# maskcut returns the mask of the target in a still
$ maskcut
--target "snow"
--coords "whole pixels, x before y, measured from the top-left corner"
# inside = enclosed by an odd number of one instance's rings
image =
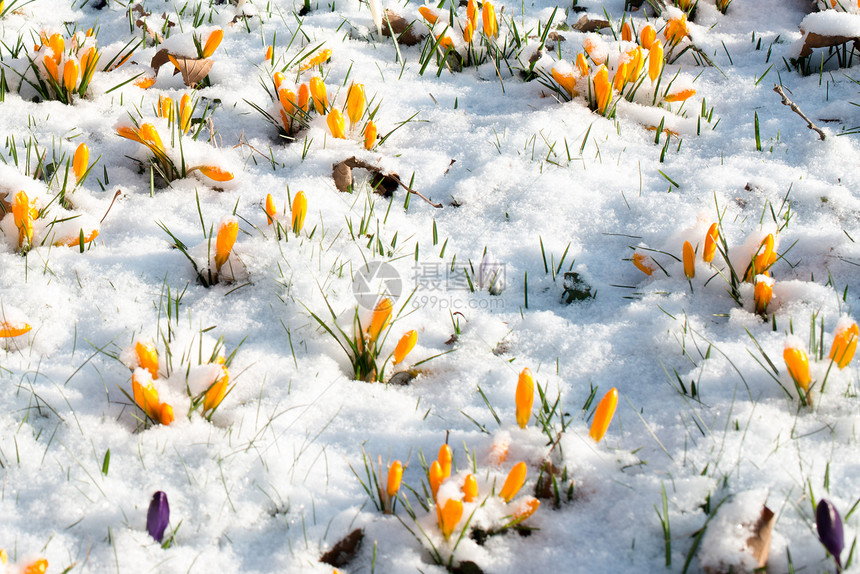
[[[829,498],[845,518],[859,496],[857,365],[830,368],[829,352],[834,333],[854,319],[860,268],[860,187],[856,69],[814,53],[810,77],[786,68],[801,31],[855,36],[857,15],[833,10],[808,14],[808,1],[734,0],[725,15],[703,0],[688,39],[716,66],[699,65],[689,51],[667,66],[659,89],[646,78],[632,101],[619,100],[614,119],[588,109],[588,80],[578,79],[578,97],[561,102],[547,85],[489,61],[454,72],[431,62],[421,74],[421,46],[398,46],[378,32],[380,14],[392,9],[426,32],[415,3],[312,2],[309,14],[295,17],[303,3],[284,0],[201,5],[201,26],[193,28],[194,6],[149,0],[143,5],[153,29],[175,22],[161,47],[148,40],[118,70],[96,73],[86,99],[40,102],[21,76],[40,34],[97,29],[103,64],[146,33],[130,26],[126,5],[37,0],[0,19],[2,65],[10,89],[0,107],[0,199],[24,190],[41,214],[33,223],[33,248],[23,257],[13,214],[0,219],[0,324],[31,325],[29,332],[0,341],[0,545],[9,553],[9,573],[43,555],[51,572],[326,572],[318,558],[357,527],[366,539],[344,572],[444,572],[431,556],[474,561],[485,573],[664,571],[666,550],[660,516],[671,525],[670,572],[681,572],[701,527],[708,525],[689,570],[745,562],[738,525],[755,521],[763,503],[776,512],[770,571],[834,571],[814,532],[813,499]],[[289,65],[285,85],[298,85],[321,73],[332,104],[344,110],[350,83],[363,83],[383,145],[363,148],[362,123],[337,140],[315,112],[293,144],[279,142],[275,129],[251,104],[274,111],[272,72],[326,47],[332,60],[304,73]],[[192,134],[178,142],[167,119],[156,117],[159,94],[178,100],[189,91],[168,62],[147,91],[126,80],[147,72],[159,48],[194,57],[193,34],[203,39],[219,27],[225,31],[205,87],[198,90]],[[367,262],[386,263],[369,282],[371,302],[387,276],[399,280],[392,328],[379,339],[381,380],[403,370],[415,376],[405,385],[358,381],[346,351],[356,315],[368,327],[373,313],[354,287]],[[755,314],[752,283],[730,288],[728,266],[719,252],[711,265],[700,259],[708,226],[719,219],[733,268],[742,276],[768,234],[774,234],[773,296],[766,321]],[[579,74],[573,61],[588,39],[614,72],[634,43],[616,41],[609,30],[585,34],[563,28],[535,62],[536,71]],[[230,170],[235,179],[217,183],[197,171],[164,187],[148,172],[146,147],[117,135],[116,128],[147,123],[155,125],[172,161]],[[447,542],[440,532],[425,470],[446,440],[454,452],[453,467],[435,502],[462,498],[465,475],[475,473],[480,492]],[[149,422],[133,400],[132,375],[148,380],[132,348],[139,341],[157,345],[159,366],[153,386],[176,415],[169,427]],[[356,169],[353,193],[338,192],[331,177],[333,165],[353,156],[392,174],[442,207],[438,209],[399,187],[390,199],[370,192],[368,170]],[[532,495],[545,461],[558,470],[559,502],[547,497],[523,524],[533,530],[457,540],[464,526],[499,531]],[[522,57],[527,62],[556,4],[538,0],[530,4],[497,2],[495,11],[529,38]],[[377,511],[364,486],[379,459],[405,463],[395,517]],[[516,426],[514,396],[519,372],[528,367],[553,410],[550,437],[541,430],[540,392],[527,428]],[[167,228],[203,272],[212,268],[219,221],[238,220],[238,238],[214,285],[203,286]],[[781,355],[787,343],[807,350],[813,384],[811,407],[802,407]],[[164,549],[146,534],[147,504],[158,489],[170,499],[172,544]],[[83,141],[95,166],[85,180],[56,200],[65,163]],[[601,443],[588,437],[592,414],[601,396],[615,386],[620,395],[614,419]],[[624,0],[582,0],[587,15],[620,25]],[[512,466],[527,463],[526,485],[508,505],[496,495]],[[381,366],[403,334],[415,328],[419,340],[404,364]],[[770,90],[777,81],[827,136],[823,141]],[[577,272],[593,296],[568,304],[561,301],[566,274]],[[228,369],[227,394],[214,412],[196,404]],[[649,21],[662,41],[665,20],[645,8],[627,15],[637,31]],[[304,229],[293,234],[290,209],[299,190],[308,196]],[[684,240],[697,249],[696,277],[687,280],[680,257]],[[59,182],[32,178],[42,154],[57,167]],[[691,99],[655,106],[677,72],[670,94],[694,88]],[[559,7],[553,24],[573,25],[582,14]],[[280,231],[268,224],[263,202],[273,194]],[[853,512],[845,523],[846,547],[856,536],[859,516]],[[99,232],[82,250],[58,241]],[[632,265],[634,249],[651,263],[650,277]],[[456,22],[449,31],[458,50],[467,49]],[[274,45],[275,65],[265,60],[267,45]],[[9,54],[20,36],[24,51]]]

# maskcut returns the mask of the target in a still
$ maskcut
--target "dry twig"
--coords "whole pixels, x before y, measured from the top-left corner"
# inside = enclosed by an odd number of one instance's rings
[[[806,121],[809,128],[810,129],[818,133],[821,140],[825,140],[826,136],[824,132],[813,123],[800,109],[797,105],[787,97],[780,85],[774,85],[774,91],[781,96],[783,105],[789,106],[792,111],[799,115],[802,119]]]

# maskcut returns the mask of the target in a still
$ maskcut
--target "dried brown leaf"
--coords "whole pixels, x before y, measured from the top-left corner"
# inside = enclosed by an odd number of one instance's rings
[[[0,196],[0,211],[3,211],[0,214],[0,220],[5,213],[10,213],[12,209],[12,204],[5,199],[8,197],[8,192],[3,192]]]
[[[753,529],[753,535],[747,539],[747,544],[758,564],[759,569],[765,567],[768,559],[771,541],[771,536],[775,521],[775,515],[767,506],[763,506],[761,514]]]
[[[571,29],[587,33],[601,30],[599,29],[610,27],[610,23],[608,21],[600,19],[589,19],[587,15],[583,14],[572,27]]]
[[[341,162],[334,165],[332,175],[337,189],[342,192],[348,192],[352,184],[352,170],[345,162]]]
[[[855,47],[860,48],[860,38],[835,35],[833,36],[817,34],[813,32],[809,32],[805,34],[803,47],[800,53],[800,57],[806,57],[812,54],[812,49],[817,48],[838,46],[850,42],[855,42]]]
[[[182,75],[183,81],[187,87],[193,87],[197,85],[207,76],[213,65],[213,61],[207,58],[197,59],[174,57],[179,71]]]
[[[154,55],[151,61],[150,65],[153,69],[156,75],[157,75],[159,68],[163,65],[169,63],[169,53],[167,49],[161,49]]]
[[[345,537],[339,541],[327,552],[320,558],[320,562],[328,564],[335,567],[343,567],[349,564],[355,557],[359,549],[364,536],[362,529],[355,529]]]
[[[392,31],[398,35],[398,42],[407,46],[412,46],[421,42],[425,36],[415,31],[415,26],[410,26],[411,22],[400,16],[390,10],[386,10],[386,17],[390,23]],[[384,21],[382,32],[383,36],[392,36],[387,24]]]

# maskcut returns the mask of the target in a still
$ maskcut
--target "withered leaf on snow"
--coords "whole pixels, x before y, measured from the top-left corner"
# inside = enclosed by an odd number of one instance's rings
[[[582,15],[572,27],[573,30],[587,33],[597,31],[603,28],[611,27],[608,21],[600,19],[591,19],[586,15]]]
[[[398,35],[398,42],[407,46],[412,46],[418,44],[423,40],[424,36],[416,31],[413,24],[390,10],[386,10],[385,14],[388,23],[384,22],[383,21],[382,36],[391,36],[391,31]],[[392,30],[389,29],[388,24],[389,22]]]
[[[321,562],[337,567],[342,567],[348,565],[355,557],[359,549],[364,536],[362,529],[355,529],[345,537],[339,541],[327,552],[320,558]]]
[[[818,48],[838,46],[853,41],[855,48],[860,49],[860,38],[835,35],[823,35],[812,32],[807,32],[804,37],[804,41],[800,56],[805,57],[811,55],[814,48]]]
[[[198,59],[182,58],[174,56],[176,64],[186,86],[193,87],[200,83],[208,74],[213,65],[213,60],[206,58]]]
[[[333,166],[332,176],[335,182],[336,187],[339,191],[344,192],[348,191],[353,182],[352,173],[352,168],[361,168],[367,170],[370,174],[370,179],[369,183],[376,193],[385,197],[390,197],[401,183],[399,177],[396,173],[387,174],[379,167],[364,161],[359,160],[353,156]]]

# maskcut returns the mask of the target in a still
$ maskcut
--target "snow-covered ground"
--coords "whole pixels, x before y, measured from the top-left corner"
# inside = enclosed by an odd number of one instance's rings
[[[525,82],[516,58],[455,69],[423,62],[435,41],[409,46],[380,35],[367,2],[263,0],[208,5],[147,0],[138,11],[121,2],[36,0],[4,13],[0,51],[7,87],[0,108],[0,197],[10,204],[22,189],[38,210],[29,253],[11,212],[0,221],[0,329],[29,324],[30,332],[0,340],[0,546],[8,552],[10,572],[43,556],[52,572],[332,572],[319,558],[357,528],[364,540],[342,572],[445,572],[443,565],[470,562],[485,573],[723,571],[750,563],[748,540],[765,503],[775,514],[768,564],[771,572],[836,570],[815,532],[814,502],[830,499],[845,519],[845,565],[858,532],[858,368],[831,366],[828,357],[838,320],[852,314],[860,279],[860,145],[850,129],[860,125],[855,71],[860,55],[844,50],[854,68],[816,48],[803,75],[788,63],[801,52],[801,21],[820,34],[856,34],[855,13],[811,17],[809,0],[733,0],[725,15],[703,0],[681,46],[696,45],[663,70],[663,81],[697,92],[685,102],[659,102],[646,71],[634,102],[620,101],[609,119],[589,109],[586,79],[571,101],[551,89],[551,68],[575,74],[574,58],[588,45],[605,48],[610,69],[620,64],[622,17],[640,31],[649,19],[662,43],[665,21],[646,6],[625,16],[623,0],[581,0],[573,4],[497,2],[501,44],[519,34],[522,65],[533,55],[538,78]],[[344,112],[350,83],[363,83],[382,145],[363,147],[364,118],[340,140],[316,112],[288,145],[255,106],[279,116],[271,97],[275,70],[291,90],[321,73],[329,102]],[[68,104],[36,98],[28,55],[41,70],[52,33],[82,42],[89,27],[103,52],[88,91]],[[395,321],[380,337],[380,367],[405,331],[417,330],[417,344],[404,362],[377,372],[383,381],[412,368],[407,385],[357,381],[340,331],[353,338],[354,318],[369,326],[379,286],[393,291]],[[149,64],[160,48],[188,58],[219,27],[225,32],[192,118],[209,117],[179,141],[157,111],[159,97],[191,93],[169,61],[154,75]],[[773,298],[764,315],[755,313],[753,284],[741,283],[732,297],[725,258],[702,261],[706,231],[716,221],[740,276],[768,233],[776,235]],[[174,162],[229,170],[235,178],[219,183],[194,170],[166,186],[150,172],[145,145],[117,134],[117,128],[148,122],[157,128]],[[465,475],[474,473],[479,490],[446,542],[437,523],[426,469],[446,441],[454,452],[451,476],[439,487],[438,502],[462,499]],[[160,360],[154,385],[175,421],[157,425],[133,400],[134,343],[154,343]],[[332,166],[353,156],[403,182],[389,199],[371,191],[369,170],[355,167],[352,192],[337,191]],[[406,466],[394,515],[382,513],[366,470],[398,459]],[[220,222],[233,214],[239,236],[216,285],[203,285],[170,232],[208,278]],[[787,333],[797,334],[811,360],[811,405],[803,406],[782,357]],[[547,460],[558,470],[559,504],[549,497],[518,527],[499,532],[528,501]],[[154,492],[165,491],[171,510],[166,549],[147,534],[147,509]],[[516,426],[515,390],[525,367],[540,387],[527,428]],[[614,418],[600,443],[588,436],[594,409],[613,386],[620,393]],[[230,390],[213,414],[193,403],[220,375],[226,361]],[[521,460],[527,464],[526,484],[508,505],[497,495],[510,469]],[[429,32],[415,2],[382,1],[380,7],[405,18],[419,35]],[[93,168],[75,190],[66,163],[84,141]],[[592,296],[566,303],[564,274],[576,272]],[[289,210],[300,189],[308,200],[303,230],[294,235]],[[776,83],[826,135],[824,141],[772,91]],[[586,34],[572,28],[581,17],[611,20],[612,28]],[[697,251],[694,277],[688,281],[681,258],[685,240]],[[273,196],[282,233],[267,225],[266,194]],[[331,60],[300,72],[301,62],[328,48]],[[633,265],[634,248],[655,271],[650,277]],[[101,68],[134,46],[132,57],[112,71]],[[73,241],[100,232],[84,249],[52,244]],[[457,23],[446,33],[466,53]],[[166,37],[159,46],[135,21]],[[66,208],[57,196],[67,172]],[[550,18],[551,38],[535,53]],[[556,408],[541,415],[541,393]],[[157,79],[147,90],[135,84],[149,75]],[[451,2],[435,10],[447,22]],[[479,8],[476,41],[485,30]]]

